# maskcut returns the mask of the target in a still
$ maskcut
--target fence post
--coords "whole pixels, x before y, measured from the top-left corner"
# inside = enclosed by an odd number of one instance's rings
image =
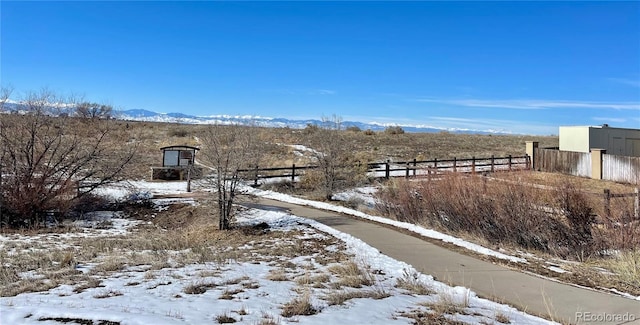
[[[259,179],[258,171],[259,167],[257,164],[255,167],[254,182],[254,186],[256,186],[257,188],[258,182],[258,177]]]
[[[385,163],[385,178],[388,179],[390,178],[390,166],[389,162],[391,161],[387,160]]]
[[[417,162],[416,158],[414,158],[413,161],[413,167],[414,167],[413,171],[413,175],[414,177],[416,176]]]
[[[455,156],[453,159],[453,172],[457,172],[457,159]]]
[[[409,178],[410,172],[410,164],[408,161],[406,164],[406,173],[405,178]]]
[[[640,217],[640,188],[635,188],[634,193],[635,191],[634,210],[634,215],[635,219],[639,219]]]
[[[591,148],[591,161],[592,169],[591,174],[592,172],[591,178],[594,179],[602,179],[603,173],[602,162],[603,156],[606,152],[606,150],[605,149],[601,149]]]
[[[491,172],[493,173],[495,169],[494,170],[495,159],[493,153],[491,156]]]
[[[508,168],[510,172],[512,169],[512,155],[509,155],[508,158]]]
[[[534,170],[538,167],[535,163],[536,155],[536,150],[538,150],[538,147],[539,143],[535,141],[525,141],[526,145],[526,153],[530,158],[530,164],[529,162],[530,169]]]
[[[295,173],[296,167],[295,169],[295,164],[292,164],[292,169],[291,182],[294,183],[295,183],[295,175],[296,177]]]
[[[191,192],[191,174],[192,166],[190,162],[188,169],[187,170],[187,192]]]
[[[609,219],[611,218],[610,203],[611,198],[611,194],[610,189],[604,189],[604,193],[605,203],[604,201],[605,216]]]
[[[472,174],[475,174],[476,170],[476,167],[475,156],[472,156]]]
[[[436,173],[437,175],[438,171],[438,160],[436,157],[434,160],[434,173]]]

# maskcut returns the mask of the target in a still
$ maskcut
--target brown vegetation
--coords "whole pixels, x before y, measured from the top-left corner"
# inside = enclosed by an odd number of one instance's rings
[[[499,180],[476,175],[447,174],[436,180],[419,182],[394,179],[379,195],[380,203],[377,207],[379,212],[399,220],[435,228],[458,234],[469,234],[480,238],[490,244],[499,244],[547,253],[564,258],[584,260],[592,256],[602,255],[611,249],[626,249],[640,245],[640,225],[629,218],[629,205],[612,207],[611,218],[606,218],[595,214],[599,200],[582,190],[581,185],[565,181],[550,187],[539,187],[522,180],[529,172],[511,174],[512,180],[505,176]]]

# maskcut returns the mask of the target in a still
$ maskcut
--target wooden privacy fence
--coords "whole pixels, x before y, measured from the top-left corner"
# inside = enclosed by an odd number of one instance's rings
[[[591,175],[591,155],[588,153],[561,151],[553,149],[543,149],[541,148],[536,150],[534,157],[535,160],[534,165],[538,171],[552,172],[568,174],[577,176],[590,177]]]
[[[604,154],[602,156],[602,179],[633,184],[640,184],[640,157],[620,156],[616,155]]]
[[[427,177],[431,175],[446,172],[452,172],[473,173],[503,171],[521,170],[530,169],[531,163],[528,156],[509,156],[505,157],[496,157],[460,159],[455,158],[444,160],[432,159],[434,160],[418,160],[394,162],[389,161],[381,162],[367,163],[367,169],[370,175],[375,178],[406,177]],[[261,168],[257,165],[255,168],[238,170],[246,179],[250,179],[254,181],[254,185],[257,185],[260,179],[283,178],[295,182],[297,176],[302,176],[306,170],[320,168],[316,165],[300,166],[293,165],[286,167],[279,167]]]
[[[549,149],[535,148],[533,156],[533,165],[535,170],[547,172],[554,172],[572,175],[579,176],[640,185],[640,157],[622,156],[608,154],[604,153],[600,155],[594,148],[591,153],[587,153],[566,151],[560,151],[556,149]]]

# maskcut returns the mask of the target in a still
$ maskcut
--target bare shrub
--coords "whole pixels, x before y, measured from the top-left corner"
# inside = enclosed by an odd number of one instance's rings
[[[401,312],[400,315],[408,318],[412,319],[414,325],[466,325],[467,323],[447,318],[445,315],[431,312],[425,312],[421,310],[413,310],[408,312]]]
[[[261,320],[258,323],[258,325],[277,325],[281,324],[281,320],[279,318],[275,318],[273,315],[265,313],[263,313],[262,316]]]
[[[403,128],[399,126],[389,126],[385,128],[384,132],[387,134],[391,135],[395,135],[404,134],[405,132]]]
[[[234,323],[238,321],[234,318],[226,314],[216,315],[216,321],[220,324]]]
[[[352,261],[347,262],[343,264],[332,265],[328,269],[329,271],[339,277],[338,283],[336,283],[338,287],[345,286],[355,288],[359,288],[363,286],[368,286],[373,284],[375,279],[374,275],[369,272],[365,269],[361,268],[358,264]]]
[[[50,280],[35,279],[37,280],[29,279],[27,280],[23,280],[4,286],[0,289],[0,296],[6,297],[11,296],[15,296],[22,293],[36,292],[47,291],[58,286],[60,284],[56,281]]]
[[[80,117],[93,119],[98,118],[110,118],[113,110],[113,107],[110,105],[88,102],[82,102],[76,105],[76,115]]]
[[[169,135],[175,137],[186,137],[189,135],[189,131],[185,128],[175,128],[170,131]]]
[[[271,281],[289,281],[289,278],[286,273],[286,270],[282,268],[277,268],[279,269],[271,270],[269,273],[266,278]]]
[[[592,213],[592,209],[585,195],[572,184],[566,183],[561,186],[557,191],[556,195],[558,207],[568,222],[570,232],[572,236],[568,236],[568,245],[577,258],[582,261],[593,254],[597,248],[594,244],[594,239],[592,233],[592,228],[595,221],[595,217]]]
[[[90,277],[90,278],[74,287],[73,292],[78,293],[84,292],[86,289],[99,287],[102,286],[101,281],[101,280],[96,278]]]
[[[469,299],[468,295],[461,297],[457,297],[452,293],[445,292],[441,292],[436,300],[432,302],[428,302],[423,304],[431,309],[434,313],[442,315],[445,314],[453,315],[454,314],[466,314],[465,309],[469,307]]]
[[[227,289],[222,292],[218,299],[223,300],[232,300],[236,294],[243,292],[245,292],[241,289],[237,289],[231,290]]]
[[[602,214],[602,227],[597,228],[594,235],[597,241],[603,241],[606,247],[628,251],[633,251],[640,246],[640,220],[634,219],[634,204],[632,198],[617,198],[610,201],[610,205],[608,215],[604,210]]]
[[[424,225],[457,233],[469,234],[480,237],[492,244],[509,244],[528,249],[543,251],[563,257],[572,257],[581,260],[598,252],[600,248],[592,233],[594,219],[588,202],[578,190],[570,187],[565,187],[551,193],[516,182],[506,182],[490,181],[480,176],[468,176],[457,174],[445,174],[438,180],[419,182],[411,182],[404,180],[391,181],[384,190],[378,192],[379,202],[375,208],[382,213],[401,221]]]
[[[625,282],[633,285],[640,288],[640,250],[636,249],[618,253],[613,260],[609,261],[609,267],[619,276],[621,280]]]
[[[420,274],[416,272],[409,272],[405,269],[402,277],[397,279],[396,287],[404,289],[414,294],[421,295],[428,295],[434,293],[434,292],[429,285],[419,279]]]
[[[126,261],[120,257],[116,257],[110,256],[104,261],[92,269],[92,273],[96,273],[111,272],[122,270],[126,265]]]
[[[250,127],[239,125],[212,125],[201,135],[202,149],[202,157],[208,165],[212,166],[215,176],[211,178],[216,195],[219,219],[219,229],[224,230],[229,229],[235,210],[233,202],[237,193],[238,186],[244,177],[239,170],[248,168],[252,166],[256,166],[261,152],[259,145],[252,135]]]
[[[323,117],[323,122],[321,126],[314,128],[313,132],[307,134],[306,141],[309,146],[314,149],[313,156],[318,168],[304,177],[303,181],[306,187],[321,189],[323,195],[326,200],[330,200],[335,191],[348,185],[366,178],[366,164],[358,164],[358,158],[350,148],[345,136],[346,132],[342,131],[342,119],[335,115],[331,118]],[[309,181],[313,178],[313,182]]]
[[[204,282],[200,281],[193,283],[189,284],[183,288],[183,292],[187,294],[201,294],[205,293],[208,289],[217,287],[219,285],[218,284],[211,282]]]
[[[56,97],[52,93],[44,92],[29,94],[19,105],[24,114],[0,114],[0,215],[2,215],[2,226],[19,227],[40,227],[48,219],[55,219],[68,213],[78,202],[81,197],[90,193],[100,186],[119,180],[124,173],[125,168],[133,158],[136,144],[120,143],[121,149],[117,151],[110,150],[113,132],[113,124],[109,120],[95,119],[88,121],[79,121],[65,116],[51,117],[52,110],[72,104]]]
[[[322,298],[330,305],[343,305],[347,301],[353,299],[365,298],[380,299],[386,298],[390,296],[388,292],[379,289],[375,289],[371,290],[336,290],[332,291]]]
[[[510,324],[511,322],[509,316],[499,312],[498,312],[494,315],[494,319],[498,322],[502,324]]]
[[[311,293],[307,292],[301,296],[295,298],[291,301],[285,304],[282,311],[281,315],[284,317],[290,317],[299,315],[303,316],[307,316],[316,314],[320,311],[311,304]]]

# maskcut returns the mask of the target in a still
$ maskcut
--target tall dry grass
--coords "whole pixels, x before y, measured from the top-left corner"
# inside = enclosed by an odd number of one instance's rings
[[[625,249],[640,244],[639,227],[637,223],[624,222],[625,215],[622,209],[618,209],[622,214],[613,216],[611,221],[603,222],[594,213],[594,204],[590,195],[584,193],[579,186],[569,183],[558,184],[554,187],[545,188],[535,187],[521,182],[492,180],[481,176],[456,174],[445,174],[438,180],[417,182],[404,180],[392,180],[384,190],[378,192],[378,211],[397,220],[423,225],[459,234],[464,233],[479,237],[491,244],[503,244],[552,254],[560,257],[581,260],[604,253],[611,249]]]

